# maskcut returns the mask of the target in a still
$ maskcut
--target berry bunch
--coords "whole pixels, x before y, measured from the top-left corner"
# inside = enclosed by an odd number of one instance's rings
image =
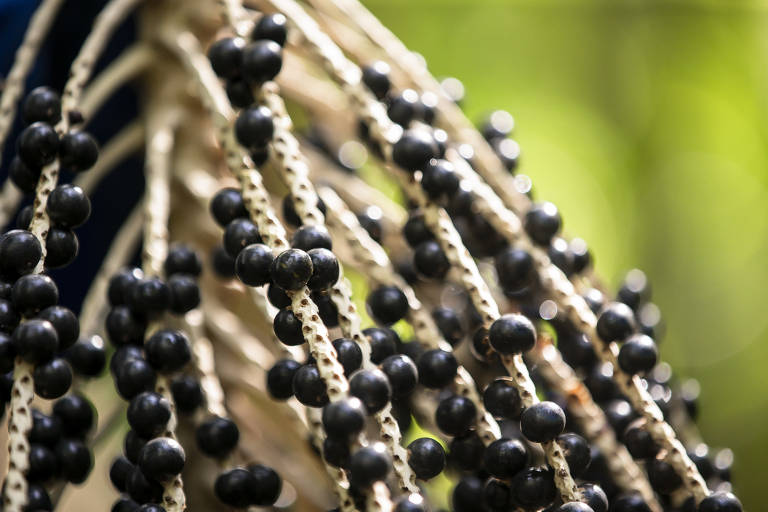
[[[14,192],[35,193],[34,204],[21,210],[16,228],[0,235],[0,368],[4,412],[9,411],[10,469],[5,482],[3,511],[53,510],[66,483],[84,483],[95,459],[86,443],[98,418],[83,388],[101,373],[107,356],[96,323],[101,323],[111,347],[110,371],[129,429],[108,474],[120,496],[111,509],[116,512],[265,507],[377,512],[426,512],[449,500],[453,511],[642,512],[739,512],[744,507],[730,491],[732,453],[712,450],[695,436],[698,386],[690,380],[679,384],[658,354],[662,328],[645,273],[631,270],[613,297],[593,275],[591,253],[583,240],[563,236],[563,220],[555,204],[532,199],[531,179],[522,174],[512,115],[495,110],[475,130],[459,109],[463,88],[456,79],[436,83],[421,62],[357,3],[264,1],[265,13],[246,10],[239,2],[198,0],[171,15],[164,6],[147,6],[140,38],[152,38],[104,73],[88,100],[79,101],[102,48],[136,0],[109,0],[77,58],[61,97],[48,87],[34,89],[21,106],[24,127],[2,196],[13,199],[0,212],[15,211]],[[94,138],[83,130],[83,116],[130,75],[144,78],[145,196],[135,231],[144,233],[140,269],[133,266],[122,229],[112,246],[121,263],[108,256],[92,287],[109,307],[85,306],[82,321],[60,302],[58,287],[45,272],[71,264],[80,247],[74,230],[89,218],[92,183],[58,184],[60,168],[78,173],[94,166],[99,150]],[[58,2],[45,1],[0,100],[0,140],[5,138],[29,63]],[[108,164],[131,151],[129,138],[104,146]]]

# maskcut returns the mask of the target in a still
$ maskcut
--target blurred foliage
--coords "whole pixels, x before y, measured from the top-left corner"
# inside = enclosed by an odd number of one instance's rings
[[[412,49],[424,55],[435,75],[460,77],[468,90],[465,109],[472,120],[497,107],[509,110],[518,122],[515,137],[523,148],[522,172],[531,175],[537,197],[555,202],[563,213],[567,233],[585,238],[594,250],[598,271],[614,290],[625,271],[635,266],[647,271],[668,326],[661,353],[680,377],[696,377],[702,384],[700,427],[712,447],[730,446],[736,453],[735,482],[746,508],[760,510],[761,460],[768,460],[768,438],[763,427],[768,421],[768,343],[768,267],[765,263],[768,246],[768,15],[758,4],[705,1],[665,2],[522,0],[368,0],[370,9]]]

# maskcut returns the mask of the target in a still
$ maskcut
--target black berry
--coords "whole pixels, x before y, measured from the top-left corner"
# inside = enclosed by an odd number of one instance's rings
[[[565,429],[565,415],[562,409],[558,405],[553,402],[544,401],[536,404],[524,410],[521,416],[521,431],[526,438],[531,441],[541,443],[553,440]]]
[[[292,291],[299,290],[305,286],[313,274],[312,260],[307,252],[297,249],[290,249],[283,252],[275,258],[271,266],[270,271],[274,283],[286,290]]]
[[[60,160],[63,167],[75,172],[81,172],[90,169],[97,162],[99,149],[97,142],[89,133],[81,131],[73,131],[67,133],[62,136],[59,151]]]
[[[408,463],[415,473],[417,478],[428,480],[440,474],[445,467],[446,463],[446,456],[442,445],[433,439],[427,437],[416,439],[408,445]]]
[[[30,124],[41,121],[53,126],[61,119],[61,100],[59,94],[49,87],[45,86],[41,86],[34,89],[28,94],[24,101],[22,108],[22,118],[26,124]]]
[[[274,79],[280,71],[282,67],[282,47],[277,43],[270,40],[257,40],[247,45],[242,52],[241,70],[244,78],[248,81],[254,84],[259,84]]]
[[[525,316],[518,314],[507,314],[494,321],[489,330],[489,342],[492,348],[501,354],[508,355],[519,354],[527,351],[533,348],[536,342],[536,331],[532,323]]]
[[[367,298],[367,304],[373,317],[380,323],[387,325],[393,324],[405,317],[409,310],[409,306],[407,297],[401,289],[395,286],[381,286],[370,293]]]

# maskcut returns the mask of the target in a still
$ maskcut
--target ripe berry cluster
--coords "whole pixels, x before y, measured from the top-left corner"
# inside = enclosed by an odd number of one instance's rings
[[[145,335],[150,321],[159,319],[166,312],[183,314],[197,306],[200,299],[196,279],[201,270],[201,264],[196,254],[182,245],[170,250],[164,265],[167,281],[156,277],[146,277],[139,268],[122,269],[109,280],[108,299],[112,307],[107,316],[106,327],[109,338],[116,349],[110,362],[110,367],[118,393],[129,402],[127,417],[131,430],[126,434],[124,454],[113,462],[110,472],[111,481],[118,491],[127,495],[116,502],[112,510],[128,511],[135,510],[144,505],[160,510],[164,486],[181,473],[185,460],[185,451],[166,430],[172,414],[172,406],[168,399],[156,391],[158,375],[169,376],[182,370],[191,359],[189,341],[182,331],[167,329],[155,330],[145,341]]]
[[[283,14],[260,15],[244,37],[250,14],[235,1],[221,3],[238,36],[221,39],[209,47],[208,57],[237,113],[231,132],[219,141],[244,188],[219,190],[209,205],[212,216],[225,232],[212,257],[215,273],[250,287],[265,287],[273,330],[257,334],[268,343],[273,335],[299,357],[278,360],[266,373],[266,392],[277,401],[294,400],[310,409],[314,446],[337,478],[339,497],[366,511],[371,500],[393,512],[425,512],[427,491],[442,485],[423,484],[446,471],[456,484],[450,496],[453,511],[622,512],[741,512],[742,506],[730,491],[730,460],[700,444],[685,449],[713,493],[678,469],[687,460],[658,419],[649,395],[669,422],[692,422],[697,410],[696,393],[675,383],[668,366],[658,361],[659,315],[643,273],[630,271],[612,302],[590,274],[591,254],[583,240],[563,237],[561,212],[550,202],[533,202],[530,179],[518,173],[520,147],[511,137],[515,122],[507,112],[493,111],[478,129],[489,147],[470,146],[461,118],[434,92],[414,89],[430,82],[428,75],[408,77],[413,59],[378,61],[358,71],[337,47],[289,0],[285,4],[293,28],[297,62],[322,65],[362,119],[356,128],[372,154],[401,168],[395,174],[412,202],[402,231],[412,262],[397,269],[410,286],[372,274],[365,306],[376,326],[362,329],[339,260],[350,253],[358,264],[357,228],[329,223],[354,235],[331,236],[322,221],[329,210],[313,189],[300,148],[281,97],[271,83],[283,69],[288,19]],[[64,267],[77,256],[79,242],[73,230],[88,219],[92,205],[81,188],[58,182],[58,166],[78,173],[94,166],[99,150],[92,136],[76,128],[60,134],[61,126],[82,124],[78,112],[62,112],[60,96],[44,86],[31,92],[21,108],[25,124],[9,177],[23,192],[37,192],[36,205],[20,212],[17,229],[0,236],[0,386],[3,411],[13,395],[14,419],[24,418],[26,391],[54,401],[49,415],[34,407],[28,454],[24,443],[11,445],[11,454],[28,456],[29,470],[8,477],[4,507],[21,499],[12,495],[20,478],[29,482],[27,510],[52,510],[51,486],[85,481],[94,460],[85,442],[95,420],[90,403],[71,389],[73,378],[99,375],[106,355],[98,335],[78,342],[80,326],[73,312],[59,305],[59,288],[40,270]],[[163,512],[174,503],[188,455],[175,437],[176,413],[192,425],[197,451],[223,466],[211,489],[226,508],[272,507],[282,492],[282,480],[272,468],[239,460],[240,429],[207,394],[215,378],[192,358],[193,341],[181,329],[160,327],[165,313],[187,315],[201,304],[201,258],[185,245],[170,248],[160,277],[132,268],[119,271],[109,282],[106,333],[115,350],[109,365],[118,394],[128,402],[124,453],[113,462],[109,476],[120,494],[112,512]],[[184,37],[168,39],[167,58],[179,58],[186,65],[168,67],[193,74],[219,129],[230,113],[218,84],[206,80],[196,48],[184,39],[198,30],[189,26]],[[323,3],[310,3],[335,38],[378,45],[388,37],[353,4],[325,17]],[[251,177],[270,157],[289,193],[282,201],[282,220],[290,229],[285,241],[268,204],[270,193]],[[401,244],[387,245],[398,233],[385,233],[380,210],[369,203],[357,219],[383,252],[394,254]],[[628,458],[602,443],[612,430],[645,471],[617,471],[615,461]],[[321,140],[326,120],[310,116],[309,142],[329,154],[332,163],[351,168]],[[572,388],[553,378],[541,347],[558,350]],[[185,136],[173,141],[173,179],[186,183],[185,162],[175,160]],[[555,332],[557,345],[538,345],[537,327]],[[464,94],[460,82],[445,81],[445,93],[457,102]],[[597,318],[589,313],[550,262],[571,280]],[[122,4],[112,1],[102,23],[112,23]],[[413,419],[436,436],[408,433]],[[396,44],[373,53],[391,56],[401,51]],[[499,158],[501,175],[487,162],[486,153]],[[432,325],[413,295],[431,307]],[[209,312],[200,310],[177,322],[181,325]],[[24,372],[34,370],[14,384],[14,369]],[[585,403],[598,413],[584,420]],[[181,113],[196,100],[185,95]],[[298,103],[321,100],[308,93]],[[399,338],[413,328],[415,340]],[[21,426],[11,422],[11,439]]]
[[[9,177],[22,192],[33,193],[41,176],[42,168],[58,158],[61,168],[77,173],[91,169],[98,157],[98,146],[94,138],[85,131],[73,130],[60,136],[53,127],[61,118],[61,102],[57,93],[48,87],[39,87],[30,92],[22,106],[23,121],[28,125],[21,133],[17,141],[18,154],[13,160],[9,169]],[[46,205],[46,210],[52,225],[46,236],[46,267],[51,268],[64,267],[73,261],[79,249],[78,239],[73,230],[85,222],[90,215],[90,202],[80,187],[69,185],[59,185],[51,192]],[[22,209],[18,222],[20,228],[27,229],[32,221],[32,205]]]
[[[95,416],[92,404],[80,394],[70,394],[54,402],[50,416],[37,409],[32,409],[33,424],[29,436],[30,445],[29,458],[29,468],[26,476],[30,484],[28,488],[29,510],[53,510],[51,500],[46,488],[57,482],[80,484],[86,480],[93,466],[93,456],[86,442],[86,437],[95,424]]]
[[[480,249],[487,249],[485,255],[473,242],[474,231],[462,229],[461,211],[471,211],[471,197],[457,208],[445,204],[465,242],[474,256],[493,255],[502,248],[505,252],[495,258],[499,281],[508,297],[522,301],[523,309],[529,308],[532,315],[536,315],[538,302],[532,301],[531,292],[536,292],[536,277],[530,255],[518,249],[507,249],[507,242],[497,235],[490,225],[480,232],[486,242]],[[585,244],[577,238],[570,243],[556,236],[562,224],[556,208],[550,203],[537,203],[526,213],[523,225],[527,234],[534,243],[546,247],[551,261],[569,277],[582,272],[589,266],[591,258]],[[642,334],[627,339],[620,350],[619,365],[626,374],[646,374],[656,366],[657,350],[651,338],[658,324],[657,308],[651,304],[643,304],[642,299],[647,297],[644,280],[636,277],[625,282],[619,292],[619,300],[626,303],[636,311]],[[392,157],[398,165],[409,171],[431,165],[436,154],[434,142],[438,143],[437,151],[442,151],[439,146],[445,143],[434,135],[431,142],[426,132],[415,135],[412,130],[405,133],[393,148]],[[499,143],[511,130],[511,118],[496,112],[483,129],[485,137],[497,151],[498,156],[510,171],[514,170],[499,149]],[[646,378],[653,397],[664,412],[668,408],[671,392],[665,383]],[[429,232],[412,216],[404,233],[411,246],[416,245],[429,238]],[[625,400],[612,402],[606,412],[615,428],[620,418],[633,414],[629,403]],[[582,358],[595,360],[590,341],[582,336],[575,344],[575,353]],[[481,329],[474,338],[476,352],[483,356],[489,355],[485,334]],[[602,295],[596,290],[591,290],[585,299],[597,313],[602,305]],[[447,270],[449,265],[438,244],[434,242],[431,253],[434,262],[442,261]],[[703,474],[712,475],[705,467],[713,463],[709,460],[702,464],[700,456],[691,456]],[[492,124],[501,122],[510,128],[496,133]],[[459,147],[459,153],[471,163],[472,151],[463,151]],[[669,465],[662,461],[654,465],[674,474]],[[508,148],[514,147],[515,159],[520,150],[508,138],[506,144]],[[610,382],[610,371],[603,366],[602,371]],[[660,479],[653,477],[654,470],[650,468],[652,483]],[[672,487],[676,488],[681,482],[678,476]],[[430,268],[423,264],[427,271],[422,273],[429,275]],[[627,423],[623,423],[617,431],[621,432]],[[660,492],[669,492],[660,490],[658,485],[653,486]],[[698,447],[706,453],[706,446]],[[728,498],[732,504],[738,500]],[[616,387],[611,380],[611,389]]]

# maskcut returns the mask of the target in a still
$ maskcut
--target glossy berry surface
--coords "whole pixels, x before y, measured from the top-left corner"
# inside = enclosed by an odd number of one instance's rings
[[[467,398],[460,396],[453,396],[444,399],[440,402],[436,410],[435,416],[435,420],[440,430],[449,435],[454,436],[460,436],[468,433],[475,422],[477,411],[473,402]]]
[[[583,498],[583,501],[589,505],[594,512],[608,512],[609,505],[607,496],[601,487],[595,484],[585,483],[578,486]]]
[[[427,277],[437,279],[441,279],[445,277],[450,267],[450,263],[439,244],[433,240],[429,240],[419,244],[414,253],[414,264],[419,273]]]
[[[24,162],[20,157],[16,156],[11,162],[8,172],[9,179],[23,192],[29,194],[34,193],[41,174],[41,168],[31,167]],[[24,223],[20,222],[20,228],[25,229],[29,228],[29,222]],[[28,220],[31,221],[31,214]]]
[[[321,291],[332,287],[338,281],[340,274],[340,266],[337,258],[330,250],[323,248],[316,248],[308,251],[307,255],[311,258],[312,274],[307,282],[307,286],[314,291]]]
[[[432,136],[426,130],[410,130],[405,132],[393,147],[392,158],[397,165],[408,171],[415,171],[425,168],[429,161],[438,156],[438,149],[437,144]]]
[[[618,496],[618,497],[611,501],[611,511],[620,512],[649,512],[652,510],[639,494],[635,493],[629,493]]]
[[[525,316],[518,314],[506,314],[501,317],[492,323],[489,332],[489,342],[492,348],[498,352],[505,355],[511,355],[523,353],[533,348],[536,342],[536,331],[532,323]]]
[[[194,309],[199,306],[201,300],[199,287],[196,280],[192,275],[182,274],[174,274],[168,278],[167,283],[170,293],[170,311],[178,315],[182,315]]]
[[[242,56],[242,52],[246,42],[241,38],[234,37],[232,38],[223,38],[213,43],[208,50],[208,57],[215,73],[222,78],[235,78],[240,75],[240,71]]]
[[[623,440],[630,453],[634,458],[639,460],[648,459],[655,457],[659,450],[651,435],[643,426],[642,420],[638,420],[628,426],[623,435]]]
[[[202,273],[202,262],[198,254],[188,246],[180,244],[176,244],[171,247],[164,263],[164,269],[167,276],[171,276],[175,274],[184,274],[197,277]]]
[[[235,122],[235,135],[239,143],[248,149],[264,147],[272,138],[274,133],[274,127],[273,114],[267,107],[261,106],[253,106],[242,111]]]
[[[349,440],[344,438],[326,437],[322,446],[322,455],[324,460],[333,467],[347,468],[349,467],[350,455],[350,444]]]
[[[360,370],[353,375],[349,381],[350,387],[350,394],[360,399],[366,407],[368,414],[373,414],[382,410],[389,401],[392,395],[392,390],[385,374],[379,370]]]
[[[408,300],[403,291],[399,288],[395,286],[382,286],[372,291],[368,296],[366,303],[372,315],[377,322],[387,325],[393,324],[404,318],[409,310]]]
[[[271,80],[276,77],[282,67],[282,49],[278,43],[270,40],[257,40],[247,45],[244,49],[242,53],[241,69],[243,77],[249,82],[253,84],[259,84]]]
[[[114,459],[110,467],[109,476],[110,476],[110,480],[115,488],[120,492],[124,492],[126,489],[127,480],[134,468],[134,466],[128,459],[123,456],[119,456]]]
[[[71,229],[65,228],[52,227],[49,232],[46,242],[47,253],[45,263],[46,268],[52,269],[65,267],[74,261],[79,251],[79,241],[76,234]]]
[[[262,242],[261,236],[255,224],[246,218],[236,218],[226,226],[223,238],[223,245],[230,257],[236,258],[245,247],[253,244],[257,244]]]
[[[63,350],[68,348],[76,342],[80,334],[80,325],[77,316],[68,308],[61,306],[50,306],[37,313],[36,318],[49,321],[53,326],[57,333],[59,344],[59,350]]]
[[[150,277],[138,281],[131,289],[131,293],[128,303],[132,310],[136,312],[151,315],[157,315],[167,310],[170,306],[171,297],[168,285],[162,279],[155,277]]]
[[[157,374],[150,364],[144,358],[132,358],[117,367],[115,374],[115,385],[120,395],[124,398],[128,400],[143,392],[154,391],[157,378]]]
[[[243,198],[239,190],[232,188],[223,188],[217,192],[210,204],[210,211],[215,221],[222,227],[226,226],[235,219],[248,217],[248,212],[245,206]]]
[[[414,390],[419,379],[419,374],[416,366],[412,360],[406,355],[397,354],[387,357],[381,364],[381,368],[388,378],[392,391],[393,396],[403,396],[409,394]]]
[[[127,304],[131,295],[133,286],[141,280],[144,276],[143,272],[137,268],[123,268],[116,273],[110,278],[108,286],[108,297],[110,305],[115,306]]]
[[[348,438],[361,432],[364,426],[366,411],[363,404],[358,398],[354,397],[328,404],[323,407],[322,418],[322,423],[326,433],[330,436],[341,438]]]
[[[24,129],[21,133],[18,140],[18,148],[19,156],[26,165],[32,168],[40,168],[52,162],[56,157],[59,147],[59,138],[52,126],[46,123],[40,122],[36,122]]]
[[[391,70],[389,65],[385,62],[381,61],[376,61],[369,65],[364,67],[362,77],[363,82],[379,100],[385,98],[388,93],[391,86],[389,75]]]
[[[438,349],[433,349],[422,354],[417,363],[419,382],[426,387],[438,389],[449,385],[453,380],[456,375],[458,367],[458,363],[452,353]]]
[[[256,477],[248,470],[241,468],[235,468],[220,474],[217,478],[214,485],[214,491],[218,499],[224,504],[232,507],[243,508],[253,505],[252,494],[257,485]]]
[[[478,510],[478,504],[484,504],[484,482],[474,475],[468,475],[461,478],[453,490],[451,502],[452,508],[455,512],[474,512]]]
[[[25,274],[32,272],[39,261],[42,254],[42,249],[39,241],[31,232],[24,230],[12,230],[0,236],[0,271],[13,279]]]
[[[646,467],[648,474],[648,478],[653,488],[658,492],[664,494],[668,494],[674,491],[682,485],[682,480],[673,467],[663,460],[653,459],[648,463]]]
[[[287,37],[287,21],[285,16],[277,12],[276,14],[266,15],[259,19],[252,33],[252,40],[266,39],[273,41],[282,46],[285,44]]]
[[[114,308],[108,313],[105,324],[109,340],[115,345],[134,344],[141,344],[143,341],[144,333],[147,326],[147,319],[142,315],[133,313],[129,307],[120,305]]]
[[[402,231],[407,242],[411,247],[415,247],[425,241],[434,239],[433,235],[426,224],[423,214],[412,212],[405,224]]]
[[[235,277],[235,261],[222,246],[216,246],[211,253],[211,261],[213,270],[218,277],[222,279],[230,279]]]
[[[171,416],[171,411],[169,402],[160,395],[154,392],[143,392],[132,399],[129,405],[127,413],[128,422],[132,429],[138,434],[147,438],[152,438],[159,435],[164,431]]]
[[[256,485],[251,494],[251,500],[254,505],[262,507],[273,505],[277,500],[282,489],[282,480],[276,471],[270,467],[260,464],[251,464],[246,469],[255,477]]]
[[[441,444],[431,438],[424,437],[415,440],[408,445],[408,463],[411,468],[419,479],[428,480],[440,474],[445,467],[446,463],[446,457],[445,452]]]
[[[302,366],[298,362],[292,359],[283,359],[278,361],[272,366],[267,373],[267,390],[272,398],[280,400],[284,400],[293,396],[293,380],[297,370]]]
[[[274,258],[271,251],[266,245],[260,244],[252,244],[243,248],[239,253],[235,261],[235,271],[239,279],[245,284],[251,286],[261,286],[269,283],[270,279],[270,268]]]
[[[585,503],[577,502],[572,502],[561,505],[556,512],[595,512],[590,506]]]
[[[528,468],[518,473],[511,481],[511,487],[515,501],[520,506],[527,510],[536,510],[546,506],[553,501],[556,495],[556,489],[551,471],[547,469],[537,468]]]
[[[363,334],[367,337],[371,348],[371,361],[375,364],[379,364],[388,357],[395,354],[397,350],[399,339],[394,331],[388,328],[374,327],[363,329]]]
[[[699,512],[742,512],[743,508],[741,502],[732,494],[728,492],[716,492],[703,500],[699,505]]]
[[[361,488],[368,488],[376,482],[384,480],[388,475],[391,465],[391,461],[387,455],[385,446],[381,443],[377,443],[371,446],[363,447],[352,454],[350,461],[350,482],[354,485]]]
[[[472,432],[469,434],[453,438],[449,444],[450,462],[461,470],[470,471],[477,470],[482,466],[485,447],[482,441],[476,433]]]
[[[558,405],[553,402],[544,401],[534,405],[524,410],[521,416],[521,430],[523,434],[528,440],[541,443],[553,440],[565,429],[565,415],[562,409]]]
[[[57,444],[56,449],[56,454],[60,464],[61,476],[69,482],[77,484],[84,482],[88,476],[93,465],[93,458],[89,448],[82,441],[74,439],[64,439]]]
[[[630,308],[622,303],[614,302],[606,305],[598,317],[597,324],[597,332],[601,339],[607,342],[624,340],[633,332],[635,325],[634,318],[634,314]]]
[[[621,347],[618,358],[619,365],[623,371],[631,375],[642,373],[646,373],[652,370],[656,364],[658,357],[658,351],[655,342],[648,336],[642,334],[638,334],[630,337]]]
[[[426,512],[424,501],[422,496],[418,494],[413,495],[404,497],[399,500],[395,506],[392,512]]]
[[[55,354],[59,347],[58,336],[52,324],[45,320],[38,320],[34,319],[23,322],[13,333],[12,340],[18,355],[26,361],[35,364],[43,363],[51,359]]]
[[[186,458],[184,450],[180,444],[175,440],[167,437],[160,437],[151,440],[143,446],[139,453],[138,465],[145,476],[159,482],[168,482],[180,474],[184,466]]]
[[[584,474],[591,462],[591,457],[590,446],[584,438],[574,433],[565,433],[557,436],[557,442],[562,448],[571,473],[574,477],[578,477]]]
[[[61,99],[58,93],[50,87],[45,86],[41,86],[32,90],[25,99],[22,106],[22,118],[26,124],[31,124],[37,122],[44,122],[50,125],[54,125],[61,119]]]
[[[72,131],[62,136],[59,151],[61,165],[67,169],[76,172],[81,172],[90,169],[97,162],[99,149],[96,140],[89,133],[82,131]]]
[[[285,196],[282,205],[282,210],[283,216],[286,222],[293,226],[301,226],[302,223],[290,194]],[[318,198],[317,207],[324,216],[327,214],[327,208],[324,202]]]
[[[202,390],[200,384],[196,378],[190,375],[180,375],[172,380],[171,385],[171,392],[178,412],[184,414],[191,414],[198,408],[203,405],[204,399]]]
[[[20,313],[25,316],[32,316],[44,309],[54,305],[58,302],[59,296],[58,288],[51,278],[45,275],[39,274],[32,274],[23,276],[17,280],[13,287],[11,296],[14,308]]]
[[[31,444],[29,452],[29,468],[26,476],[29,482],[39,482],[43,483],[48,481],[58,473],[58,461],[53,450],[44,445],[38,444]]]
[[[152,480],[147,478],[139,468],[135,467],[128,479],[126,486],[129,496],[135,501],[139,503],[154,502],[158,502],[162,499],[163,489],[162,485]]]
[[[55,399],[61,397],[69,390],[73,378],[71,366],[62,358],[55,358],[45,363],[36,365],[33,375],[35,393],[39,396],[46,399]]]
[[[487,411],[497,418],[513,419],[518,417],[521,411],[521,401],[518,391],[510,381],[505,379],[496,379],[488,385],[483,393],[483,402]]]
[[[405,128],[415,119],[418,117],[421,111],[418,93],[411,89],[406,89],[399,94],[393,97],[389,101],[389,105],[387,111],[389,118],[394,122]]]
[[[175,372],[183,368],[191,360],[191,353],[189,341],[184,333],[178,330],[162,329],[152,334],[146,342],[144,346],[147,360],[158,372],[165,373]]]
[[[487,472],[498,478],[506,479],[512,477],[524,468],[528,461],[528,453],[526,448],[519,440],[503,438],[493,442],[486,447],[483,457],[483,466]]]
[[[553,203],[545,202],[536,204],[526,213],[524,225],[526,231],[534,242],[540,245],[547,246],[555,235],[559,232],[562,222],[558,209]]]
[[[494,478],[489,478],[485,483],[483,490],[483,501],[485,508],[491,512],[504,512],[510,509],[511,503],[511,490],[507,482]]]
[[[362,352],[359,345],[354,341],[348,338],[339,338],[332,341],[333,346],[336,351],[338,360],[344,369],[345,374],[348,376],[358,369],[359,369],[362,363]]]
[[[290,309],[283,309],[278,312],[273,321],[273,328],[276,335],[280,341],[290,346],[297,346],[303,344],[305,340],[303,334],[302,325],[300,321]]]
[[[200,424],[196,430],[196,439],[198,447],[203,453],[211,457],[220,458],[226,457],[237,445],[239,438],[239,429],[233,421],[227,418],[215,416]]]
[[[332,241],[328,232],[325,228],[316,226],[302,226],[295,231],[291,243],[292,247],[306,251],[317,248],[332,249]]]
[[[455,310],[445,307],[439,307],[432,311],[432,316],[441,334],[447,342],[453,346],[457,345],[464,338],[464,331],[461,324],[461,320]]]
[[[321,377],[317,366],[313,364],[305,364],[295,372],[293,380],[293,392],[299,402],[307,406],[314,407],[321,407],[328,403],[327,387]],[[350,381],[350,388],[352,383]]]
[[[78,394],[69,394],[56,401],[53,407],[53,414],[60,422],[62,431],[67,435],[75,437],[82,437],[90,430],[94,423],[95,419],[95,415],[93,405],[86,399]]]
[[[69,228],[77,227],[86,222],[91,213],[91,203],[84,191],[79,186],[66,184],[55,187],[49,196],[46,206],[46,210],[52,222],[58,225]]]
[[[431,160],[427,166],[423,169],[422,174],[421,186],[430,198],[434,200],[438,200],[444,197],[451,197],[459,190],[460,181],[452,164],[445,160],[441,159],[439,160]]]
[[[283,252],[275,258],[271,266],[270,271],[274,283],[285,290],[298,290],[306,285],[313,273],[312,259],[306,252],[298,249],[290,249]]]

